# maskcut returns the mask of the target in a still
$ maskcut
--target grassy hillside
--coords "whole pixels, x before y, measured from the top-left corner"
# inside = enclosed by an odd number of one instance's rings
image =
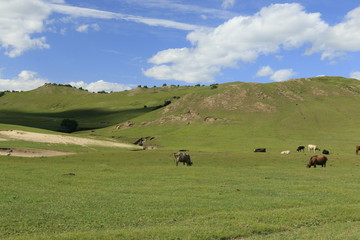
[[[284,147],[314,143],[329,148],[333,148],[340,144],[353,146],[358,139],[360,131],[358,127],[360,94],[360,81],[338,77],[319,77],[315,78],[289,80],[285,82],[264,84],[236,82],[218,85],[215,89],[208,87],[181,87],[139,88],[129,91],[106,94],[90,93],[70,87],[47,85],[33,91],[18,93],[7,93],[0,99],[1,123],[21,125],[58,131],[61,120],[65,118],[76,119],[82,129],[93,129],[93,131],[77,133],[84,135],[90,134],[121,138],[131,142],[141,137],[148,136],[157,137],[153,143],[163,147],[209,149],[242,149],[247,152],[249,148],[260,147],[272,147],[272,142],[284,142]],[[165,101],[171,101],[171,104],[161,108]]]
[[[232,83],[219,85],[217,89],[204,88],[200,89],[195,89],[175,102],[162,109],[145,114],[132,119],[134,127],[117,130],[113,127],[96,131],[100,134],[131,137],[152,136],[158,137],[158,144],[165,146],[209,150],[226,150],[247,151],[256,147],[265,147],[272,148],[279,143],[283,143],[283,148],[292,148],[298,145],[304,145],[314,143],[326,148],[337,148],[341,149],[347,146],[352,148],[357,143],[360,130],[357,126],[360,118],[360,111],[357,105],[360,100],[360,81],[341,78],[321,77],[323,78],[301,79],[278,83],[261,84],[249,83]]]
[[[92,93],[66,86],[59,86],[51,84],[47,84],[35,90],[26,92],[6,92],[4,96],[0,97],[0,123],[14,124],[40,128],[51,130],[58,130],[61,122],[65,118],[69,118],[77,120],[82,128],[100,128],[116,124],[150,112],[167,100],[173,98],[171,88],[159,88],[145,89],[139,88],[129,91],[119,92],[106,94],[104,93]],[[182,95],[186,94],[186,87],[178,88],[176,93]]]

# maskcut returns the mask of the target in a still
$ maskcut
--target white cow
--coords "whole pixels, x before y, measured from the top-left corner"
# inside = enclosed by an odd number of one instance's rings
[[[321,149],[316,146],[317,145],[310,144],[308,146],[308,151],[313,150],[315,152],[317,150],[321,151],[319,150]]]
[[[285,150],[287,151],[282,151],[281,154],[290,154],[290,150]]]

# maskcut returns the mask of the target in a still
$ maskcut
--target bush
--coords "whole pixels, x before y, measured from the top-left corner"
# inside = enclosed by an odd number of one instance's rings
[[[76,131],[78,127],[78,122],[75,120],[68,119],[64,119],[61,123],[61,125],[60,125],[63,131],[64,130],[66,132],[70,133]]]
[[[214,89],[218,88],[218,84],[214,84],[210,85],[211,90],[212,89]]]

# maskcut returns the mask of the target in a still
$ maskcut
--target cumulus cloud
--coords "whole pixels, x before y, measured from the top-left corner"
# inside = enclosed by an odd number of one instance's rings
[[[234,5],[236,1],[237,0],[223,0],[222,4],[222,8],[227,9],[233,6],[234,6]]]
[[[193,44],[193,48],[172,49],[161,51],[151,58],[149,62],[157,65],[143,72],[146,76],[158,79],[171,79],[193,83],[198,82],[213,82],[216,75],[225,67],[236,67],[240,61],[250,63],[256,61],[259,55],[263,54],[276,53],[281,47],[289,49],[298,47],[302,45],[309,39],[315,36],[322,29],[327,27],[320,19],[320,14],[316,13],[309,14],[303,11],[302,5],[296,4],[275,4],[262,9],[255,15],[246,17],[242,16],[236,17],[230,20],[210,31],[202,30],[194,31],[187,35],[187,39]]]
[[[120,91],[129,90],[135,86],[129,85],[121,84],[103,81],[104,80],[100,80],[92,83],[86,83],[82,81],[76,82],[71,82],[69,83],[70,85],[75,87],[80,88],[80,87],[87,90],[91,92],[97,92],[101,91],[110,92]]]
[[[256,74],[257,77],[263,77],[272,75],[274,73],[273,69],[269,66],[265,66],[261,68],[260,68]]]
[[[23,70],[15,77],[11,79],[0,79],[0,91],[14,90],[17,91],[25,91],[34,89],[39,87],[43,85],[49,81],[46,79],[40,78],[38,77],[36,72],[29,71],[25,70]]]
[[[307,54],[311,54],[314,52],[322,52],[321,59],[332,59],[344,55],[344,51],[347,52],[347,51],[351,52],[360,51],[360,7],[354,9],[347,14],[342,22],[331,27],[328,27],[322,31],[319,32],[317,37],[312,41],[313,47],[308,49]]]
[[[351,72],[350,74],[350,78],[352,78],[360,80],[360,72]]]
[[[283,69],[275,71],[269,66],[265,66],[261,68],[260,68],[256,74],[256,77],[264,77],[269,76],[271,80],[276,81],[276,82],[288,80],[295,76],[296,74],[297,73],[292,70],[294,69]]]
[[[87,33],[90,31],[88,30],[98,31],[100,30],[100,26],[97,24],[83,24],[85,25],[81,25],[76,28],[76,31],[83,33]]]
[[[282,81],[288,80],[296,75],[296,71],[295,73],[292,69],[283,69],[281,70],[275,71],[270,77],[270,79],[277,82]]]
[[[16,77],[9,79],[4,79],[0,78],[0,91],[26,91],[35,89],[49,82],[47,79],[42,78],[38,77],[38,73],[32,71],[22,70]],[[100,80],[95,82],[90,83],[86,83],[82,81],[78,82],[70,82],[69,84],[74,87],[86,89],[91,92],[98,92],[100,91],[111,92],[129,90],[136,86],[115,83],[103,81],[104,80]],[[4,70],[0,69],[0,73]]]
[[[214,82],[215,77],[220,74],[223,68],[234,68],[240,63],[251,63],[256,61],[259,56],[277,53],[281,50],[291,50],[307,45],[311,46],[304,53],[309,55],[318,52],[322,54],[321,59],[332,59],[340,56],[347,51],[360,51],[360,7],[348,13],[342,22],[331,27],[321,19],[320,13],[307,13],[301,4],[294,3],[289,4],[274,4],[263,8],[257,13],[252,16],[238,16],[211,30],[198,30],[191,32],[186,37],[194,47],[188,48],[169,49],[161,51],[148,60],[155,66],[143,71],[146,76],[163,80],[177,80],[191,83],[202,82],[207,83]],[[274,80],[293,75],[292,71],[288,70],[274,74]]]
[[[5,50],[5,54],[10,57],[16,57],[20,55],[24,52],[30,49],[40,49],[49,48],[45,37],[32,38],[31,35],[35,33],[41,33],[44,29],[44,20],[46,20],[51,13],[51,9],[47,4],[40,0],[2,0],[0,3],[0,49]]]

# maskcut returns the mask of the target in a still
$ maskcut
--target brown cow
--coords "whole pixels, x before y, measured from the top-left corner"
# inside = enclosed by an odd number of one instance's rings
[[[307,166],[309,169],[311,166],[315,166],[313,167],[316,168],[316,165],[321,165],[322,167],[326,167],[326,163],[328,159],[326,156],[322,155],[315,155],[311,157],[308,165]]]
[[[356,146],[356,154],[358,154],[360,150],[360,146],[358,146],[360,145]]]

